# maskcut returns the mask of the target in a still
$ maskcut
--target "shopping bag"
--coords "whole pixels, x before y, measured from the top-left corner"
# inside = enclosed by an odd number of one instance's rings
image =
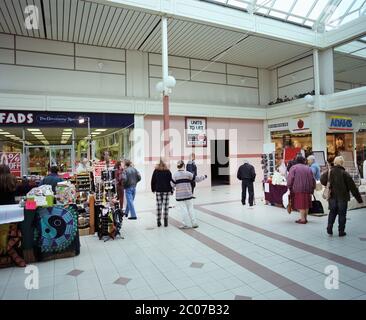
[[[283,195],[282,200],[283,206],[287,209],[288,213],[291,213],[292,209],[291,200],[290,192],[289,190]]]
[[[317,201],[314,195],[313,196],[314,200],[312,202],[312,206],[313,207],[309,208],[309,214],[324,214],[324,209],[321,202],[318,199]]]

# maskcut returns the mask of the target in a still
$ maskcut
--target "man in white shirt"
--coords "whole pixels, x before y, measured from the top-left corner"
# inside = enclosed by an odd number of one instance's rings
[[[90,172],[89,160],[87,158],[83,158],[83,159],[79,164],[76,170],[77,175],[78,174],[82,173],[86,173]]]

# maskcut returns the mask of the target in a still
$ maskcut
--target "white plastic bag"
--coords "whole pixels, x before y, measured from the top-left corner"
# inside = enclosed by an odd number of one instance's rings
[[[290,192],[288,189],[287,192],[283,195],[282,200],[283,205],[286,209],[287,208],[289,204],[289,200]]]

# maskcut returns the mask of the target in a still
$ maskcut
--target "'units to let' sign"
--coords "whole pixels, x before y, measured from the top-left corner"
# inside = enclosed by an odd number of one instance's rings
[[[206,147],[207,145],[207,135],[206,131],[207,127],[207,122],[205,118],[186,118],[187,143],[188,146],[197,146]]]

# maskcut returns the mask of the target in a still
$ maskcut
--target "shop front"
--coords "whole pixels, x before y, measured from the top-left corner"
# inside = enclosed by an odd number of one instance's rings
[[[349,154],[353,160],[354,154],[354,121],[352,117],[340,115],[330,115],[327,120],[328,121],[327,136],[327,158],[328,162],[332,163],[335,157],[342,154]]]
[[[73,173],[77,165],[84,157],[92,160],[101,158],[104,151],[108,151],[111,158],[117,160],[128,155],[131,148],[129,139],[129,135],[134,125],[134,116],[130,114],[104,114],[90,113],[22,111],[16,112],[3,110],[0,114],[0,155],[1,163],[5,163],[11,166],[12,172],[18,176],[31,175],[45,176],[51,166],[58,166],[61,173]]]
[[[305,156],[312,154],[312,145],[311,122],[310,116],[306,115],[287,119],[278,119],[269,121],[268,127],[271,137],[271,142],[275,144],[275,150],[276,166],[280,165],[283,159],[286,163],[294,158],[299,151]]]
[[[0,163],[9,166],[12,174],[18,177],[16,192],[18,204],[9,203],[0,205],[0,232],[5,250],[0,250],[0,267],[16,265],[23,266],[28,263],[75,256],[80,252],[79,235],[84,235],[98,233],[100,239],[114,238],[121,234],[122,208],[118,202],[114,165],[115,161],[130,155],[130,132],[134,126],[134,114],[114,114],[39,112],[20,111],[16,112],[0,112]],[[60,169],[59,176],[50,168],[56,166]],[[14,255],[14,238],[16,234],[17,255]],[[85,165],[85,170],[74,170],[78,166]],[[82,158],[89,159],[89,164],[85,163]],[[51,170],[51,175],[41,181]]]

